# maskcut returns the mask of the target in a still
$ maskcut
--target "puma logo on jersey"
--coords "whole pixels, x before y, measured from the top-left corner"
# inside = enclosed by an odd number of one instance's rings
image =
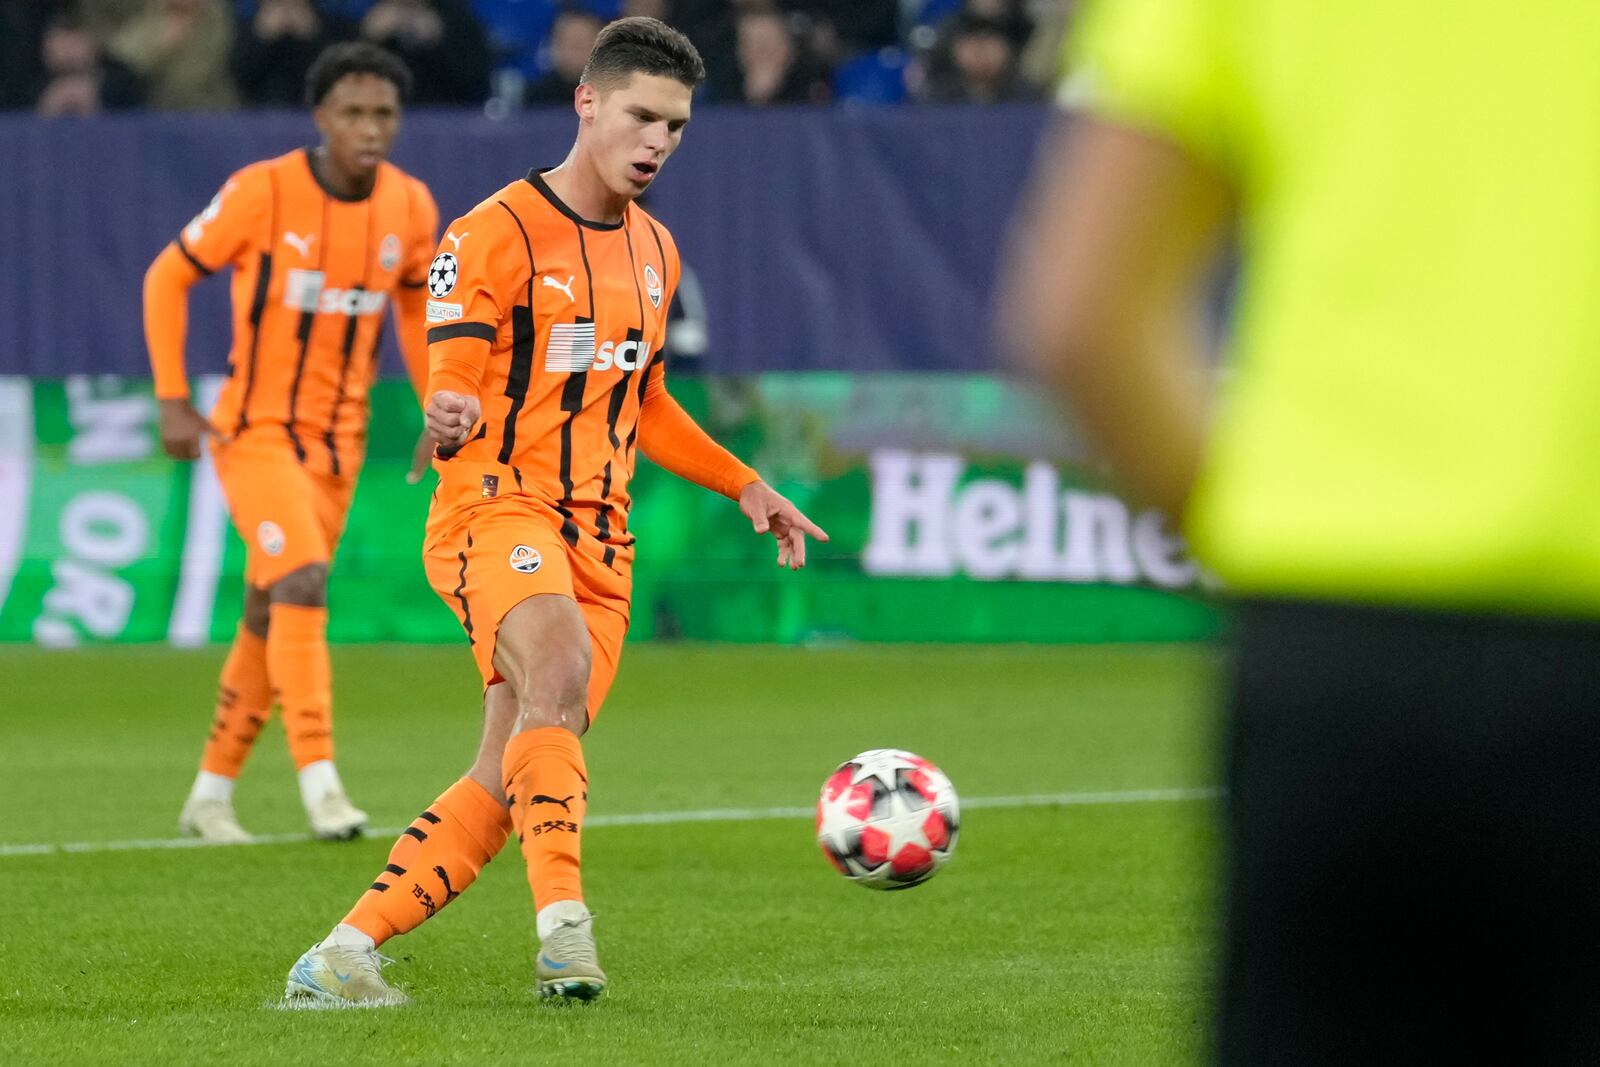
[[[555,280],[553,276],[545,275],[543,279],[543,286],[557,289],[565,293],[570,301],[575,300],[571,287],[576,275],[570,275],[565,283]]]
[[[303,236],[297,234],[292,231],[284,231],[283,240],[297,249],[302,257],[309,258],[310,254],[310,247],[316,236],[314,233]]]
[[[540,804],[551,804],[558,805],[570,813],[570,801],[574,798],[571,793],[562,798],[541,794],[534,794],[529,801],[529,806]]]
[[[470,235],[470,231],[464,233],[458,237],[451,232],[447,232],[446,238],[452,242],[455,251],[459,254],[461,241]]]

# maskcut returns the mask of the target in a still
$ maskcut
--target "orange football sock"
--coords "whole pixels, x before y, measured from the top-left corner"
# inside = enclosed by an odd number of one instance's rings
[[[484,867],[502,849],[512,828],[507,809],[471,778],[461,778],[448,789],[403,832],[389,854],[387,865],[342,922],[361,930],[378,944],[415,928],[466,890]]]
[[[331,669],[326,634],[328,614],[327,608],[275,603],[271,605],[266,654],[269,677],[281,708],[290,752],[297,770],[317,761],[333,759]]]
[[[269,718],[272,700],[268,676],[265,639],[252,632],[241,621],[221,674],[215,718],[202,756],[201,770],[233,779],[238,777],[260,731]]]
[[[507,743],[503,759],[503,774],[513,822],[519,837],[536,908],[541,909],[560,900],[582,901],[580,870],[580,832],[587,801],[587,776],[580,739],[564,727],[546,727],[520,732]]]

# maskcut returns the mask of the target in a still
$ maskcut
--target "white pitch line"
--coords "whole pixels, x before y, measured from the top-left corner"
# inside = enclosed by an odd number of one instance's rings
[[[1182,802],[1217,799],[1222,793],[1217,787],[1043,794],[965,798],[961,803],[963,810]],[[801,807],[737,808],[599,815],[585,818],[584,827],[663,825],[709,822],[744,822],[766,820],[811,818],[816,812],[815,806]],[[113,841],[0,845],[0,858],[24,856],[232,847],[210,844],[191,837]],[[310,834],[256,834],[251,846],[311,842]],[[366,836],[379,839],[398,836],[405,827],[368,828]]]

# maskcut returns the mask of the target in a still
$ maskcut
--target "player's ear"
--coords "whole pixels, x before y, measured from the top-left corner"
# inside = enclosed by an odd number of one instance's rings
[[[574,100],[574,108],[580,119],[587,122],[593,122],[598,106],[599,94],[593,85],[586,83],[581,83],[575,91]]]

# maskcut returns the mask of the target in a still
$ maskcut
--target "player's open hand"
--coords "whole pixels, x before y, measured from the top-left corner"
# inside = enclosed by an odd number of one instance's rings
[[[756,534],[771,533],[779,544],[777,564],[795,571],[805,566],[806,559],[806,539],[808,535],[822,542],[830,540],[825,532],[802,513],[795,505],[764,482],[759,480],[748,485],[741,491],[739,499],[740,510],[750,519]]]
[[[425,411],[426,431],[441,448],[457,448],[464,444],[481,416],[481,406],[478,397],[441,390],[432,394]]]
[[[159,406],[158,427],[162,448],[168,456],[180,460],[196,460],[200,455],[200,438],[211,429],[207,420],[193,406],[188,398],[169,398],[161,400]]]

